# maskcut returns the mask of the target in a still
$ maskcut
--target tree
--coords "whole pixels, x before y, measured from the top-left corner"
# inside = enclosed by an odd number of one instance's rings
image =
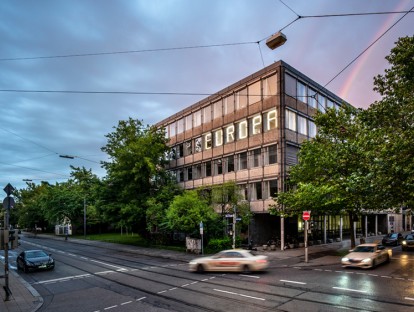
[[[402,207],[407,207],[411,209],[414,207],[414,162],[412,161],[414,152],[414,37],[405,37],[399,39],[390,54],[386,58],[391,66],[385,70],[385,75],[379,75],[374,79],[375,89],[384,97],[379,101],[374,103],[364,112],[363,117],[365,132],[366,151],[372,161],[370,169],[373,177],[373,185],[377,191],[378,201],[382,201],[387,207],[398,210]]]
[[[218,216],[214,211],[214,210],[205,200],[201,199],[196,190],[192,190],[190,191],[186,191],[181,195],[176,196],[166,212],[166,222],[168,229],[189,234],[195,234],[199,229],[200,222],[206,225],[207,230],[210,222],[216,222]]]
[[[165,157],[169,149],[166,144],[167,140],[164,131],[150,126],[144,126],[141,121],[130,118],[125,121],[120,121],[114,132],[106,135],[107,143],[102,149],[110,157],[110,161],[103,162],[103,166],[107,171],[107,175],[105,183],[105,187],[108,191],[107,199],[110,200],[101,207],[106,210],[106,217],[120,223],[125,224],[130,227],[134,227],[138,231],[143,231],[146,227],[146,204],[149,197],[155,192],[157,187],[156,183],[160,172],[164,171]]]

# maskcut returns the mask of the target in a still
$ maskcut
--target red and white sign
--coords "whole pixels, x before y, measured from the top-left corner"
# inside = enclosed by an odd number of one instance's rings
[[[310,218],[310,211],[304,211],[303,214],[303,220],[308,221]]]

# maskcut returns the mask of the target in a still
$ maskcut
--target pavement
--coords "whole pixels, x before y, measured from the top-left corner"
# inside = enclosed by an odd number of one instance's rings
[[[335,242],[327,244],[308,246],[308,262],[305,262],[305,247],[282,250],[263,250],[263,247],[258,247],[257,252],[268,256],[272,266],[288,262],[290,264],[282,266],[317,266],[339,264],[339,253],[350,249],[350,239],[339,242]],[[9,287],[12,293],[9,297],[9,300],[5,301],[6,294],[4,290],[0,289],[0,312],[34,312],[41,308],[43,303],[43,299],[35,289],[22,278],[19,275],[15,270],[9,270]],[[69,238],[69,242],[96,246],[100,246],[111,249],[131,252],[144,255],[160,257],[187,262],[198,256],[194,254],[160,249],[139,247],[87,240]],[[382,236],[373,236],[365,238],[367,243],[382,240]],[[48,238],[62,240],[63,238],[50,235],[40,235]],[[4,278],[0,278],[1,289],[5,284]],[[282,261],[288,259],[290,261]]]

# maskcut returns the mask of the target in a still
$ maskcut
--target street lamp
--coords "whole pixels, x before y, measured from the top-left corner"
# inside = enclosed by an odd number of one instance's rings
[[[266,40],[266,44],[269,48],[273,50],[279,47],[284,44],[287,40],[286,36],[281,32],[278,32],[274,34]]]

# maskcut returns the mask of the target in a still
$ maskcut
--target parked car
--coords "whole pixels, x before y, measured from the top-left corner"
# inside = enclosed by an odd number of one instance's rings
[[[268,257],[263,255],[253,255],[249,250],[235,249],[230,250],[225,250],[211,256],[199,258],[190,261],[189,266],[190,271],[195,271],[201,273],[205,271],[232,271],[248,273],[252,271],[262,271],[267,269],[268,265]]]
[[[27,250],[20,253],[16,260],[18,270],[22,270],[26,273],[32,270],[48,270],[54,269],[55,262],[51,255],[42,250]]]
[[[407,234],[404,238],[401,245],[402,245],[402,249],[403,251],[408,250],[414,250],[414,234]]]
[[[390,233],[383,237],[382,242],[383,245],[391,245],[396,246],[400,245],[403,239],[403,235],[400,233]]]
[[[350,250],[350,253],[343,257],[341,261],[343,267],[373,268],[378,265],[385,262],[389,262],[392,256],[392,249],[388,249],[384,246],[380,244],[374,243],[369,243],[365,244],[361,244],[352,250]]]

